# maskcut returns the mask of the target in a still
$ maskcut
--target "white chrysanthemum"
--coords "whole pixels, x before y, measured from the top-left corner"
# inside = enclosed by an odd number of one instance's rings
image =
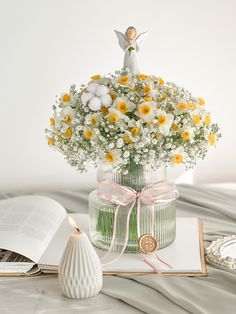
[[[131,102],[125,97],[117,97],[114,102],[113,105],[114,108],[118,110],[121,114],[126,114],[128,112],[132,112],[134,110],[135,106],[135,104]]]
[[[183,163],[185,159],[185,155],[186,155],[184,151],[184,148],[181,146],[171,152],[171,155],[170,164],[173,166],[179,165]]]
[[[151,102],[145,102],[138,105],[138,109],[135,113],[136,115],[145,121],[151,121],[153,120],[155,115],[156,115],[157,109],[156,111],[156,106],[155,102],[149,101]]]
[[[67,106],[63,108],[60,114],[59,119],[63,124],[71,124],[75,116],[75,111],[69,106]]]
[[[171,114],[169,114],[162,110],[159,110],[157,116],[157,120],[159,131],[164,135],[168,135],[169,131],[174,119],[174,116]]]

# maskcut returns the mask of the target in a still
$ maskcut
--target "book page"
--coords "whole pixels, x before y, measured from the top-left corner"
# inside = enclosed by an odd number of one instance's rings
[[[17,197],[6,200],[0,201],[0,248],[18,253],[37,263],[55,234],[66,215],[65,209],[58,203],[52,199],[42,196],[20,196],[22,197]]]

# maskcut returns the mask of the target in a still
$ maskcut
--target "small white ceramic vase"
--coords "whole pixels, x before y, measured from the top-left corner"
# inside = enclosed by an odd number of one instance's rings
[[[85,232],[80,232],[74,231],[71,236],[68,242],[60,262],[59,267],[59,279],[63,294],[67,297],[77,299],[88,298],[98,294],[102,287],[103,280],[102,277],[102,268],[100,260],[95,251],[92,245]]]

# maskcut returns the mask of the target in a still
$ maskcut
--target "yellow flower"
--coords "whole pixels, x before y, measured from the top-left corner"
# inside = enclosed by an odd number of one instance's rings
[[[54,143],[54,138],[48,138],[48,145],[53,145]]]
[[[101,76],[97,74],[98,75],[94,75],[90,78],[93,80],[98,80],[102,77]]]
[[[164,81],[160,76],[159,81],[159,85],[164,85],[166,83]]]
[[[196,105],[193,103],[189,102],[187,105],[187,108],[190,109],[195,110],[196,109]]]
[[[123,101],[120,101],[117,105],[117,109],[123,114],[125,114],[127,112],[128,108],[127,104]]]
[[[108,120],[112,123],[117,123],[118,119],[119,119],[118,115],[115,113],[109,113],[108,118]]]
[[[208,142],[210,146],[213,146],[216,142],[216,135],[214,133],[210,133],[208,136]]]
[[[172,157],[172,163],[176,164],[180,164],[183,160],[184,159],[182,155],[180,154],[174,154]]]
[[[146,104],[142,104],[139,108],[139,113],[142,115],[149,115],[152,111],[153,110],[151,106],[150,105],[145,103]]]
[[[67,129],[65,133],[66,134],[64,134],[67,139],[70,139],[72,135],[72,131],[71,128],[67,128]]]
[[[178,125],[174,123],[173,123],[171,127],[171,129],[175,132],[177,132],[179,129]]]
[[[108,163],[112,164],[116,162],[117,161],[117,157],[111,152],[107,152],[105,155],[105,159]]]
[[[118,82],[123,85],[127,85],[128,84],[130,80],[129,77],[125,76],[121,76],[118,78]]]
[[[137,74],[137,78],[141,79],[142,80],[147,80],[148,78],[148,76],[144,74]]]
[[[59,141],[57,142],[62,142],[62,137],[60,136],[58,136],[57,140]]]
[[[52,117],[50,117],[50,124],[51,126],[55,126],[55,119]]]
[[[203,98],[199,97],[198,100],[199,105],[204,106],[205,104],[205,102]]]
[[[163,93],[161,98],[164,100],[168,97],[167,96],[165,93]]]
[[[205,115],[204,124],[209,125],[211,122],[211,116],[207,115],[206,117]]]
[[[186,110],[188,107],[189,106],[185,103],[178,103],[177,106],[178,109],[182,110]]]
[[[139,128],[135,127],[133,127],[132,129],[131,127],[131,132],[133,136],[134,136],[138,135],[140,131]]]
[[[128,143],[126,144],[131,144],[132,142],[132,140],[129,135],[125,135],[123,138],[124,142]]]
[[[159,116],[158,119],[158,123],[161,125],[165,124],[167,120],[167,116]]]
[[[83,134],[86,139],[91,139],[93,135],[93,131],[90,129],[86,129],[88,130],[84,130]]]
[[[146,101],[152,101],[152,97],[144,97],[142,98]]]
[[[64,122],[68,124],[72,124],[71,123],[73,119],[74,118],[70,115],[65,115],[63,121]]]
[[[130,86],[130,91],[135,92],[136,90],[136,86],[132,86],[131,88]]]
[[[108,114],[108,108],[104,106],[102,106],[101,109],[101,111],[104,116]]]
[[[189,140],[191,135],[189,131],[185,131],[181,134],[181,138],[185,141]]]
[[[63,94],[63,95],[61,99],[63,100],[61,101],[65,103],[70,101],[71,100],[71,96],[67,93]]]
[[[152,91],[152,86],[149,86],[147,85],[143,87],[143,91],[146,95],[147,94]]]
[[[198,115],[194,115],[192,118],[194,124],[196,125],[200,123],[201,121],[201,117]]]
[[[94,116],[92,116],[91,119],[91,123],[93,126],[97,125],[97,118]]]

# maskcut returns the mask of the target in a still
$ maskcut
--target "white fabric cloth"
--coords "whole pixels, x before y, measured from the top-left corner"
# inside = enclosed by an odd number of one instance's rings
[[[56,277],[47,278],[0,278],[0,313],[72,313],[78,313],[82,312],[93,313],[140,313],[140,311],[153,314],[179,314],[183,313],[206,314],[235,314],[236,302],[236,272],[211,265],[207,265],[208,271],[208,277],[178,277],[151,275],[126,277],[122,276],[105,276],[102,293],[93,298],[85,300],[68,300],[61,295]],[[179,185],[180,197],[177,202],[177,216],[197,216],[204,221],[205,237],[205,245],[208,246],[210,242],[221,236],[236,234],[236,190],[225,188],[221,186],[205,186]],[[70,212],[87,212],[87,198],[89,191],[82,191],[78,192],[36,193],[51,197],[59,201]],[[2,195],[2,199],[14,195],[9,195]]]

